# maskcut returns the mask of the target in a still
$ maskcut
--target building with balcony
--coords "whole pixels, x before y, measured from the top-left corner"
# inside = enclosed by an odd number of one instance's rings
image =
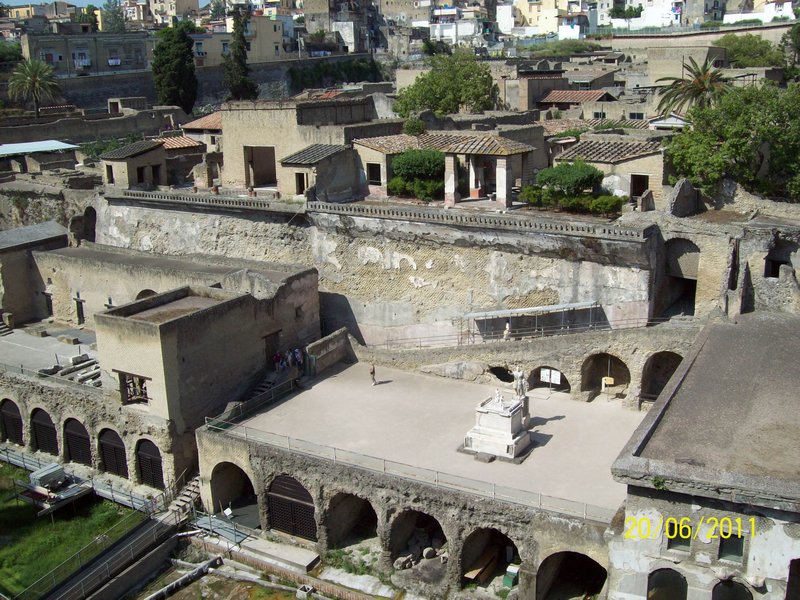
[[[93,33],[70,35],[46,34],[24,34],[21,39],[22,56],[27,60],[34,59],[41,60],[52,66],[57,76],[64,77],[98,74],[107,74],[120,71],[145,70],[149,68],[155,41],[153,37],[145,32],[132,32],[123,34]]]
[[[247,57],[248,63],[262,63],[286,59],[287,55],[284,45],[284,36],[283,23],[279,20],[275,20],[262,16],[255,16],[250,18],[245,29],[245,36],[247,47]],[[223,64],[223,57],[229,53],[229,48],[233,38],[233,26],[232,19],[228,19],[226,31],[214,31],[210,33],[194,34],[190,36],[194,40],[195,65],[199,67],[214,67]]]
[[[157,24],[170,24],[173,18],[181,19],[191,17],[199,16],[199,4],[198,0],[150,0],[149,8],[152,13]]]

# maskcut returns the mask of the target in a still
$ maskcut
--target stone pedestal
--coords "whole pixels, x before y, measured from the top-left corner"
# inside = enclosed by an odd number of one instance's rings
[[[531,443],[531,438],[527,428],[530,418],[528,410],[528,397],[514,397],[508,401],[497,391],[494,396],[487,399],[480,403],[476,410],[476,425],[465,435],[464,450],[479,453],[484,453],[507,459],[513,459],[524,453],[529,447]]]
[[[446,154],[445,157],[445,178],[444,205],[447,207],[454,207],[460,198],[457,189],[457,180],[456,155]]]
[[[498,157],[496,165],[496,200],[497,204],[504,208],[509,208],[512,204],[512,187],[513,183],[511,166],[509,157]]]

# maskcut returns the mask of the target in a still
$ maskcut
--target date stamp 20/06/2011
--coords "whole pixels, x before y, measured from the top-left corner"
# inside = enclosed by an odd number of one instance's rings
[[[647,517],[626,517],[625,522],[624,539],[657,539],[663,534],[670,540],[675,539],[688,540],[702,538],[707,540],[716,539],[728,539],[732,537],[743,537],[744,534],[755,535],[756,523],[755,516],[747,519],[726,517],[719,518],[702,516],[695,520],[689,517],[678,518],[674,517],[662,517],[655,521]]]

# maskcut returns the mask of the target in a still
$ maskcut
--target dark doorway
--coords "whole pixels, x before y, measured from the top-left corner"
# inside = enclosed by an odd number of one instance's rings
[[[800,600],[800,559],[795,559],[790,561],[785,600]]]
[[[243,525],[252,529],[261,529],[257,496],[250,478],[242,469],[233,463],[225,462],[216,465],[211,474],[212,512],[221,513],[227,509],[232,511],[229,518],[235,521],[237,525]]]
[[[493,366],[489,367],[489,371],[498,379],[503,382],[507,383],[511,383],[515,380],[513,375],[510,370],[506,367],[502,366]]]
[[[152,165],[151,170],[152,168],[152,182],[155,187],[161,184],[161,165]]]
[[[559,370],[549,366],[543,366],[532,371],[529,380],[529,389],[542,388],[547,388],[555,391],[568,392],[571,390],[571,386],[566,377]]]
[[[108,184],[109,184],[113,185],[115,181],[114,180],[114,176],[113,165],[107,163],[106,168],[106,176]]]
[[[91,466],[92,462],[90,437],[85,427],[78,421],[74,419],[68,419],[65,424],[64,431],[64,436],[66,451],[65,459],[69,462],[73,462]]]
[[[150,440],[141,440],[137,446],[136,453],[139,475],[141,483],[157,489],[164,489],[164,485],[162,461],[160,452],[156,445]]]
[[[83,216],[83,239],[91,242],[95,242],[96,234],[96,227],[97,215],[95,209],[92,207],[87,207]]]
[[[642,387],[641,398],[648,400],[655,400],[661,392],[681,362],[683,357],[673,352],[665,351],[654,354],[648,359],[643,369],[642,382]]]
[[[689,316],[694,315],[698,273],[699,267],[700,251],[696,244],[687,239],[677,238],[668,241],[665,245],[665,254],[664,275],[655,302],[656,314],[665,318],[681,315]]]
[[[307,174],[303,172],[296,172],[295,175],[296,191],[296,195],[303,195],[307,188]]]
[[[787,265],[793,269],[794,264],[798,259],[798,251],[800,247],[796,242],[791,242],[786,240],[778,239],[770,250],[765,260],[764,276],[767,278],[778,278],[780,273],[780,266]]]
[[[462,586],[474,584],[484,585],[505,573],[509,564],[520,564],[520,559],[516,545],[504,534],[496,529],[482,528],[473,532],[466,538],[462,552]]]
[[[351,494],[339,493],[332,498],[327,514],[326,524],[328,531],[329,544],[333,548],[339,548],[359,542],[377,536],[377,515],[369,501]]]
[[[84,300],[79,298],[75,298],[76,308],[76,313],[78,326],[84,324],[85,320],[84,308],[83,306]]]
[[[752,600],[753,598],[751,593],[743,584],[730,580],[719,582],[714,588],[712,594],[712,600]]]
[[[124,443],[119,435],[113,430],[106,429],[100,432],[99,438],[100,470],[126,478],[128,478],[128,469]]]
[[[22,446],[23,445],[23,424],[20,412],[18,406],[12,401],[8,399],[4,399],[0,404],[0,435],[3,441],[7,441]]]
[[[369,185],[375,185],[379,186],[382,182],[381,177],[381,165],[378,163],[366,163],[367,176],[367,180]]]
[[[648,188],[649,190],[649,176],[647,175],[631,174],[630,198],[636,198],[641,197]]]
[[[43,410],[39,409],[35,409],[31,416],[33,449],[39,451],[58,456],[58,446],[56,429],[49,415]]]
[[[141,167],[137,167],[137,184],[141,184],[145,183],[145,168],[146,167],[142,166]]]
[[[648,587],[647,596],[648,600],[686,600],[687,594],[687,583],[684,577],[679,573],[671,569],[660,569],[651,573],[648,578]]]
[[[52,295],[51,293],[43,292],[44,300],[45,300],[46,316],[49,317],[53,316],[53,306]]]
[[[139,292],[136,297],[135,300],[139,300],[152,296],[156,295],[156,292],[150,289],[144,289]]]
[[[274,185],[276,182],[276,171],[275,148],[271,146],[244,146],[244,150],[246,170],[246,182],[248,186],[257,187],[261,186]]]
[[[441,526],[435,517],[415,510],[407,510],[397,516],[391,524],[390,541],[390,547],[392,560],[403,554],[410,554],[415,547],[423,547],[429,545],[442,547],[446,542],[446,537]]]
[[[282,475],[275,478],[268,489],[269,528],[313,541],[317,541],[314,503],[310,494],[300,482],[287,475]]]
[[[630,373],[625,363],[615,356],[605,353],[591,355],[583,364],[581,372],[581,391],[588,391],[596,394],[601,392],[605,388],[606,393],[618,396],[625,392],[630,383]]]
[[[537,573],[537,585],[536,596],[537,600],[590,597],[601,592],[606,580],[607,574],[606,570],[597,562],[585,555],[573,552],[560,552],[547,557],[540,566]]]

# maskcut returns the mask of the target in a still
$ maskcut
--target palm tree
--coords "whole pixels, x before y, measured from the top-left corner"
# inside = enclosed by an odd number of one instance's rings
[[[8,83],[8,94],[12,100],[33,101],[36,117],[39,118],[39,111],[41,100],[51,100],[58,95],[60,88],[53,69],[50,65],[38,60],[26,60],[17,65],[10,77]]]
[[[722,96],[730,91],[732,87],[720,70],[712,66],[711,60],[707,59],[702,65],[698,65],[696,61],[690,57],[688,63],[683,64],[685,71],[684,77],[668,77],[657,79],[656,83],[665,82],[669,84],[660,89],[659,93],[662,97],[657,108],[661,114],[667,116],[674,111],[680,112],[693,106],[698,106],[704,108],[714,106]]]

